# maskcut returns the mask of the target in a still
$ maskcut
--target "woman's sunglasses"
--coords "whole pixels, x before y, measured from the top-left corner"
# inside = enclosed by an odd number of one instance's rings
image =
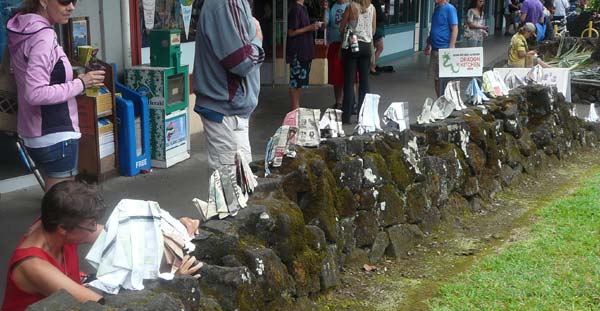
[[[62,6],[66,6],[72,3],[74,5],[76,5],[77,1],[78,0],[57,0],[59,4],[64,5]]]

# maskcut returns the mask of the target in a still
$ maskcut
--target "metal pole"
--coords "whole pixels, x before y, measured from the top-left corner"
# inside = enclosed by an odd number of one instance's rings
[[[272,0],[272,11],[271,15],[272,23],[272,38],[271,42],[272,46],[272,87],[276,86],[275,85],[276,75],[276,63],[277,57],[276,53],[277,49],[276,50],[277,43],[276,45],[277,39],[277,18],[276,20],[277,14],[277,0]]]

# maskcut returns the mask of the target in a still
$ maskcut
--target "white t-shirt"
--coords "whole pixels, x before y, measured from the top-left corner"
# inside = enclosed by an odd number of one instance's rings
[[[554,3],[555,9],[554,16],[564,17],[566,14],[566,12],[570,5],[568,0],[555,0]]]

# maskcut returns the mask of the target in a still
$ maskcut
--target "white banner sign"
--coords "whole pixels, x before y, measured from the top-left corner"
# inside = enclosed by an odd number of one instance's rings
[[[181,0],[181,12],[184,23],[184,27],[186,38],[187,39],[188,37],[190,25],[192,11],[193,5],[193,0]]]
[[[542,78],[539,84],[543,85],[547,85],[556,86],[559,93],[563,94],[567,102],[571,102],[571,94],[570,71],[568,68],[542,68]],[[501,79],[504,80],[509,73],[513,73],[522,80],[525,80],[527,74],[532,68],[494,68],[493,70],[498,73]]]
[[[444,78],[473,77],[478,77],[482,76],[484,58],[483,57],[483,47],[475,47],[473,48],[465,48],[443,49],[439,49],[439,77]]]

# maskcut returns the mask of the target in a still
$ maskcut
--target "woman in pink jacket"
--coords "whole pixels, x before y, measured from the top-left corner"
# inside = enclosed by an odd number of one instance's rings
[[[77,0],[24,0],[17,14],[9,20],[7,25],[9,50],[18,92],[18,113],[17,130],[31,156],[41,170],[45,180],[47,190],[60,181],[73,178],[77,173],[78,141],[81,136],[79,129],[77,106],[75,96],[83,93],[86,87],[103,85],[104,71],[93,71],[80,75],[74,79],[71,65],[62,48],[58,43],[54,25],[67,23],[74,9]]]

